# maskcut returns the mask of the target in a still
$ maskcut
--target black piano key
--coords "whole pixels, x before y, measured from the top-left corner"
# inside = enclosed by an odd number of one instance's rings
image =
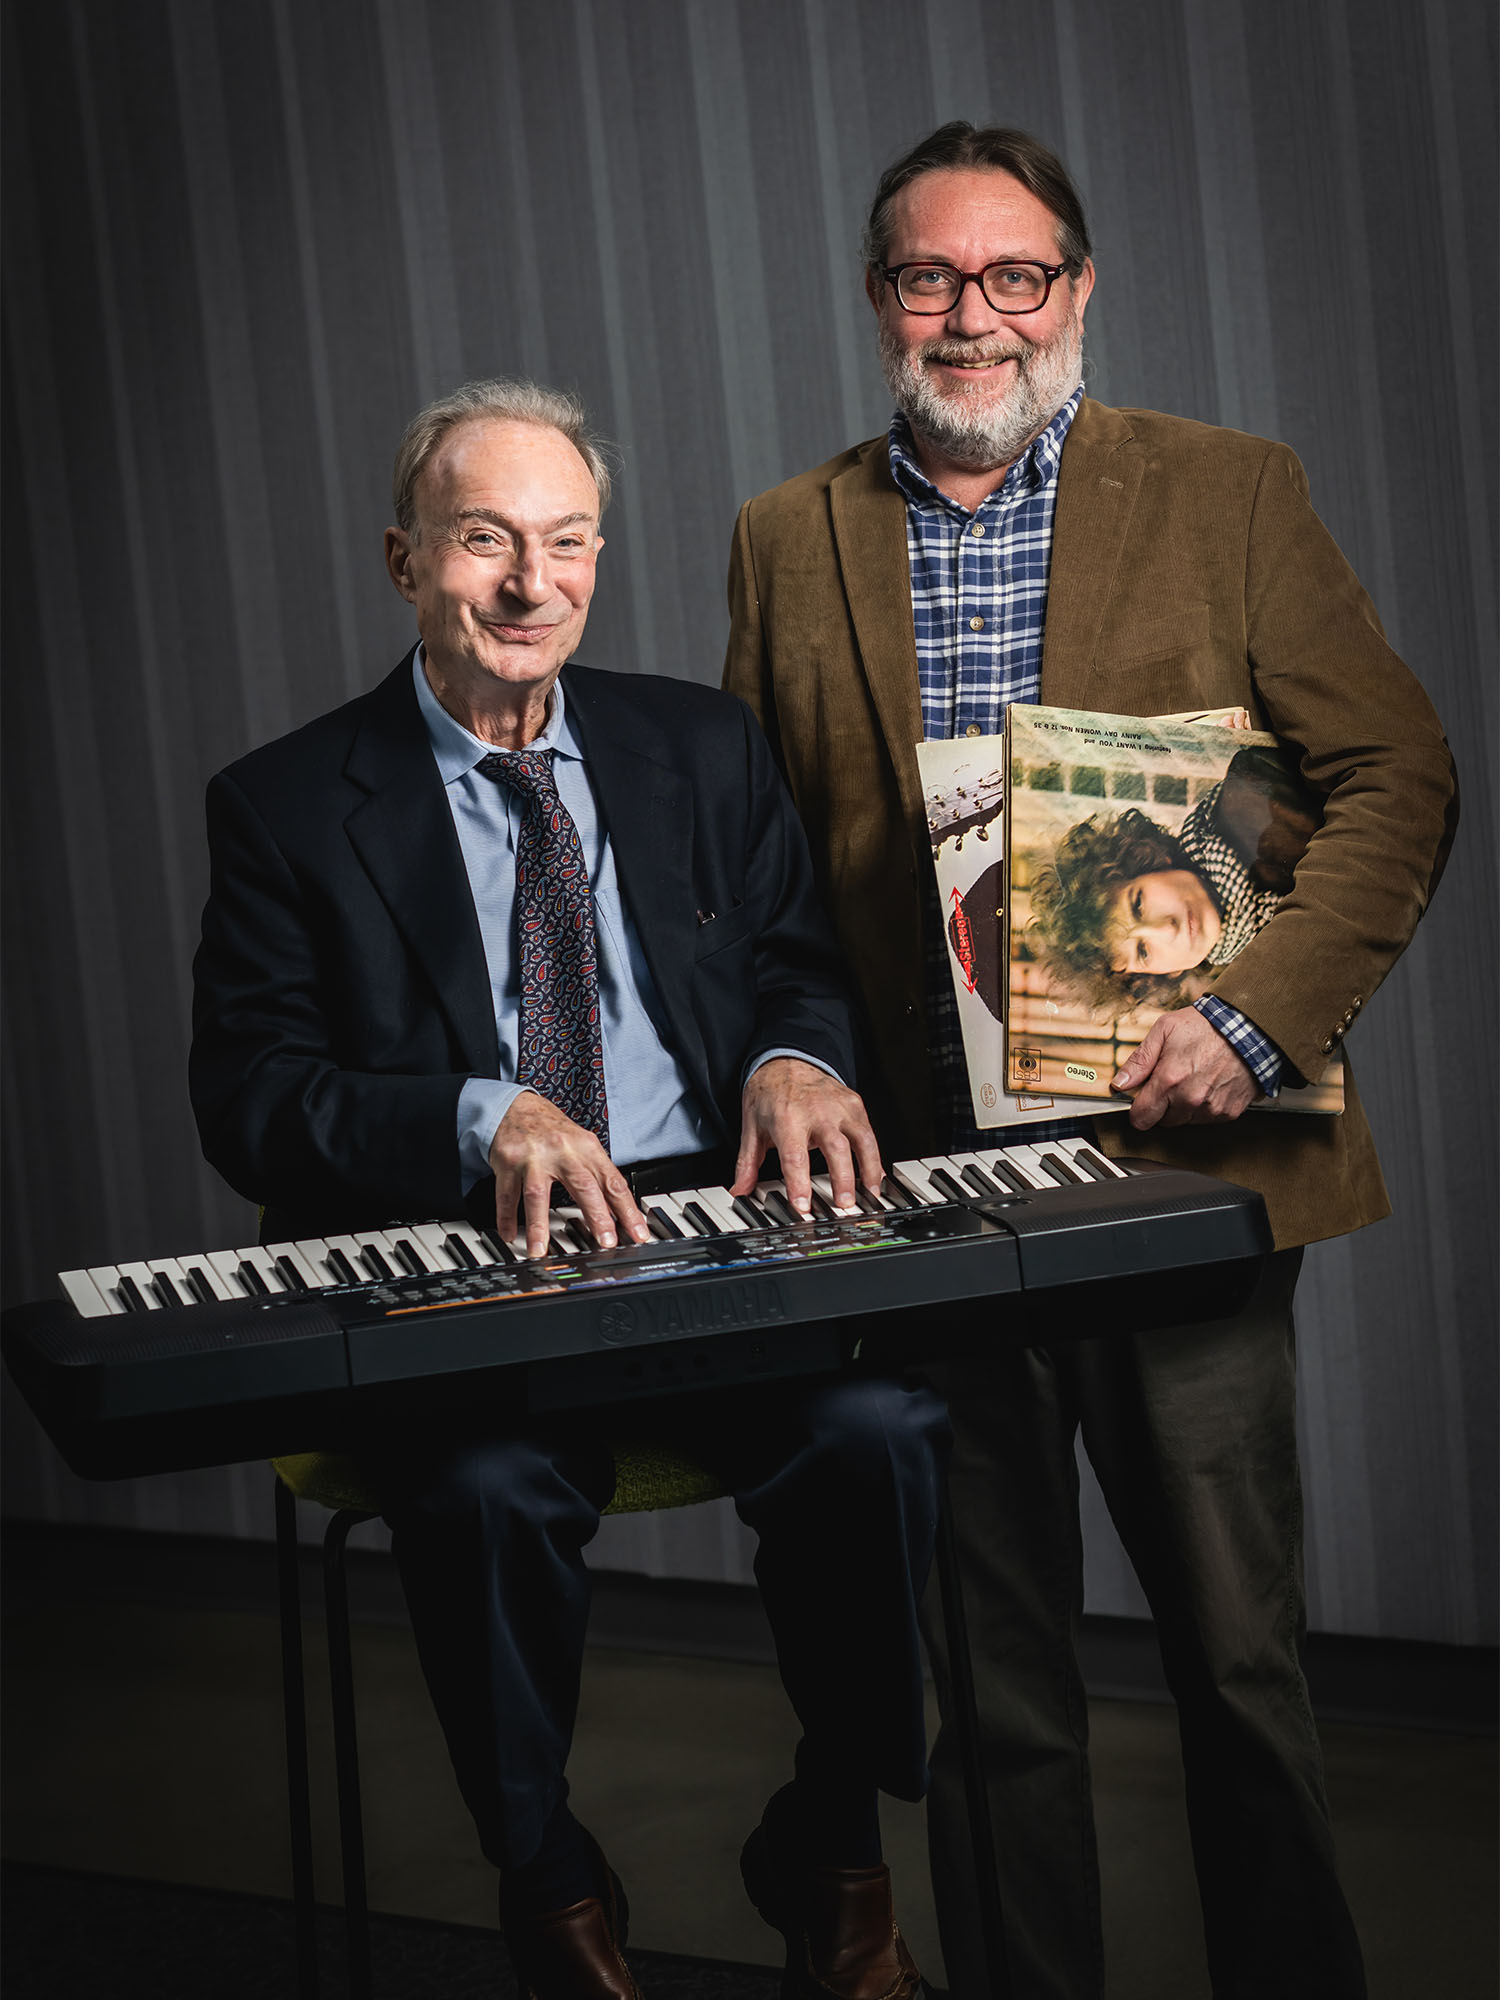
[[[734,1196],[730,1198],[735,1213],[753,1229],[763,1229],[773,1226],[763,1209],[754,1201],[747,1197]]]
[[[467,1243],[457,1235],[449,1233],[444,1239],[444,1248],[457,1267],[469,1270],[478,1269],[478,1263]]]
[[[130,1277],[122,1274],[119,1278],[118,1290],[129,1312],[146,1312],[150,1309],[136,1281]]]
[[[371,1277],[380,1282],[389,1282],[396,1275],[377,1247],[372,1245],[362,1246],[361,1258]]]
[[[508,1245],[504,1244],[493,1230],[483,1229],[477,1232],[486,1248],[491,1252],[494,1261],[497,1265],[512,1266],[518,1261]]]
[[[289,1256],[284,1254],[273,1257],[274,1267],[287,1289],[292,1292],[307,1292],[310,1288],[293,1261]]]
[[[1031,1184],[1008,1163],[1002,1160],[995,1160],[986,1171],[1005,1188],[1014,1193],[1028,1194],[1034,1191]]]
[[[680,1204],[684,1215],[703,1236],[715,1236],[723,1233],[722,1225],[710,1213],[706,1208],[696,1201],[688,1201]]]
[[[157,1273],[153,1275],[152,1288],[161,1304],[166,1307],[180,1306],[185,1303],[169,1275],[165,1273]]]
[[[1117,1178],[1104,1159],[1089,1148],[1085,1147],[1075,1150],[1071,1156],[1075,1165],[1095,1181],[1108,1181]]]
[[[987,1199],[1002,1198],[1006,1191],[980,1167],[970,1164],[962,1169],[962,1180],[975,1192]]]
[[[894,1176],[886,1176],[882,1181],[878,1192],[898,1210],[908,1210],[917,1206],[915,1200]]]
[[[218,1296],[203,1268],[199,1266],[183,1266],[186,1282],[193,1297],[198,1303],[205,1304],[216,1302]]]
[[[327,1261],[342,1282],[353,1285],[358,1285],[364,1282],[343,1250],[335,1246],[329,1245],[327,1255]]]
[[[835,1222],[840,1220],[838,1212],[830,1201],[814,1186],[811,1192],[811,1202],[813,1215],[822,1220]]]
[[[942,1168],[928,1169],[928,1178],[933,1186],[953,1200],[962,1202],[967,1199],[966,1191],[956,1176]]]
[[[858,1183],[855,1192],[856,1206],[867,1215],[879,1215],[885,1212],[883,1205],[879,1198],[863,1185]]]
[[[259,1269],[252,1263],[247,1260],[242,1260],[237,1267],[236,1275],[248,1295],[260,1297],[269,1296],[269,1289]]]
[[[645,1210],[652,1234],[660,1240],[683,1240],[684,1232],[665,1210],[648,1204]]]
[[[403,1263],[407,1274],[420,1276],[426,1273],[427,1267],[412,1241],[407,1238],[393,1238],[392,1246],[399,1260]]]
[[[1033,1164],[1035,1169],[1058,1185],[1078,1185],[1083,1183],[1083,1177],[1064,1164],[1058,1157],[1050,1155],[1040,1155]]]
[[[797,1226],[805,1220],[794,1207],[788,1198],[779,1191],[773,1189],[766,1192],[761,1198],[761,1203],[775,1226]]]

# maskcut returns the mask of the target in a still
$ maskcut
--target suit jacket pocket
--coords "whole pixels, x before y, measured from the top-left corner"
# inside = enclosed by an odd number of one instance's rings
[[[736,944],[745,941],[750,935],[750,913],[742,903],[715,915],[710,921],[700,924],[697,931],[695,947],[695,963],[699,963]]]

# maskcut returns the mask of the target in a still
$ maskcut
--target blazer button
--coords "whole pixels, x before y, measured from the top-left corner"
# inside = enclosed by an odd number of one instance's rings
[[[1326,1055],[1330,1055],[1334,1053],[1336,1048],[1336,1042],[1335,1038],[1331,1037],[1321,1045],[1321,1052]]]

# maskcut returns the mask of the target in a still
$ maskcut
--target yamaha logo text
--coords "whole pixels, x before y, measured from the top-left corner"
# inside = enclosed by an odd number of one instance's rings
[[[719,1286],[672,1290],[661,1297],[612,1300],[600,1306],[597,1330],[604,1341],[615,1345],[688,1336],[784,1322],[787,1316],[778,1286],[769,1279],[747,1279]]]

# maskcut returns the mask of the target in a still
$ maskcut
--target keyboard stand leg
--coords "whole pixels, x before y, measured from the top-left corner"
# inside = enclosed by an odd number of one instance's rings
[[[956,1541],[947,1487],[944,1483],[938,1526],[936,1552],[949,1670],[952,1722],[958,1742],[963,1772],[983,1951],[991,2000],[1012,2000],[1013,1989],[1010,1977],[988,1792],[985,1779],[979,1721]]]
[[[345,1557],[347,1537],[352,1527],[371,1516],[345,1508],[332,1517],[324,1539],[324,1578],[347,1951],[346,1971],[348,2000],[371,2000],[371,1953],[355,1716],[351,1641]]]
[[[283,1691],[297,1971],[297,2000],[317,2000],[319,1985],[301,1601],[295,1494],[279,1477],[274,1486]]]

